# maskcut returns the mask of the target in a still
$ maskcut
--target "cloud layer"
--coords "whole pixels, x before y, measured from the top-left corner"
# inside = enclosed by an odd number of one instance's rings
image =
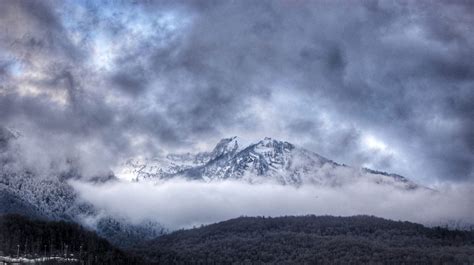
[[[304,186],[299,188],[272,184],[253,184],[237,181],[227,181],[207,183],[190,181],[174,180],[155,185],[146,182],[134,183],[118,182],[114,184],[104,184],[100,185],[81,182],[72,182],[82,199],[94,205],[104,214],[126,218],[135,223],[139,223],[145,220],[157,221],[169,229],[187,228],[221,221],[241,216],[268,216],[301,215],[306,214],[348,216],[360,214],[366,214],[398,220],[406,220],[422,223],[426,225],[467,224],[474,224],[474,214],[472,210],[474,199],[471,195],[474,190],[474,186],[449,186],[440,187],[438,192],[420,189],[415,191],[408,191],[394,188],[389,185],[380,185],[363,181],[341,187]]]
[[[427,1],[408,2],[378,1],[345,2],[341,1],[148,1],[139,4],[134,1],[78,1],[67,5],[59,1],[1,1],[0,10],[0,118],[1,124],[16,128],[29,138],[27,149],[42,146],[44,160],[57,160],[56,155],[81,159],[86,175],[106,172],[122,159],[137,155],[152,155],[170,150],[187,151],[208,148],[223,136],[238,135],[250,138],[270,136],[299,144],[339,162],[400,173],[420,182],[454,181],[471,182],[474,178],[474,89],[474,64],[471,58],[474,53],[473,17],[474,5],[468,1],[435,2]]]

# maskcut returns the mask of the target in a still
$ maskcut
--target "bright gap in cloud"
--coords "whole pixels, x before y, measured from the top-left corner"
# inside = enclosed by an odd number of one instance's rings
[[[388,149],[387,145],[382,141],[378,139],[371,135],[368,135],[363,138],[363,142],[369,149],[373,149],[383,151],[387,151]]]

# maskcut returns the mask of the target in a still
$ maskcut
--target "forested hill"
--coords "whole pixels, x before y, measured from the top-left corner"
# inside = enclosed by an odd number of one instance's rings
[[[32,220],[16,215],[0,216],[0,255],[16,257],[19,245],[20,256],[25,256],[30,258],[56,256],[75,258],[77,264],[305,264],[474,264],[474,231],[453,231],[442,228],[427,228],[421,225],[407,222],[399,222],[368,216],[340,217],[322,216],[279,217],[275,218],[251,217],[243,217],[193,229],[177,231],[135,247],[132,255],[116,248],[100,237],[76,224],[64,222],[49,222]],[[147,258],[146,262],[134,257]]]
[[[125,253],[98,236],[93,232],[86,230],[77,224],[60,221],[61,222],[52,222],[33,220],[27,218],[19,215],[2,215],[0,218],[0,256],[8,256],[16,258],[18,254],[22,257],[33,259],[33,258],[56,257],[65,257],[77,260],[76,264],[108,264],[112,265],[129,264],[141,264],[140,260]]]
[[[452,231],[441,228],[427,228],[421,225],[407,222],[400,222],[367,216],[344,217],[316,216],[267,218],[259,217],[243,217],[199,228],[178,231],[161,237],[136,250],[139,255],[143,255],[160,264],[335,264],[474,264],[474,236],[472,231]]]

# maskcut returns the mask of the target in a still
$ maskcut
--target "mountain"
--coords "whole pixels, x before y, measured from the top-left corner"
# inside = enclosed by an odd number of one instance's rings
[[[289,216],[276,218],[264,217],[242,217],[194,229],[177,231],[148,242],[135,249],[136,254],[159,264],[471,264],[474,260],[474,232],[460,231],[452,231],[440,228],[428,228],[418,224],[408,222],[394,221],[368,216],[339,217],[327,216]]]
[[[2,199],[0,202],[0,212],[5,213],[16,213],[39,217],[44,219],[59,220],[74,220],[83,215],[89,215],[94,214],[93,206],[86,203],[82,203],[77,200],[77,195],[74,189],[65,181],[53,177],[45,178],[39,177],[29,172],[14,172],[3,170],[0,173],[0,190],[2,194]],[[12,201],[16,207],[12,207]]]
[[[339,164],[310,151],[287,142],[266,138],[255,143],[245,144],[238,137],[224,138],[209,152],[178,154],[170,154],[164,157],[128,161],[122,171],[138,181],[149,180],[168,180],[174,178],[184,178],[207,182],[227,180],[235,180],[256,183],[270,182],[285,185],[344,185],[361,179],[365,179],[384,185],[392,185],[404,189],[417,189],[417,185],[402,176],[366,169],[358,169]],[[77,180],[93,182],[100,182],[104,185],[118,180],[114,175],[100,176],[96,178],[83,179],[71,160],[69,170],[39,176],[34,170],[23,167],[21,153],[25,151],[17,148],[16,142],[23,140],[21,134],[0,126],[0,213],[15,213],[47,220],[62,220],[80,223],[119,246],[126,247],[143,240],[151,239],[166,232],[161,225],[148,219],[138,224],[133,224],[128,220],[110,215],[98,209],[93,205],[80,200],[78,193],[70,184],[70,180]]]
[[[222,139],[211,152],[203,152],[195,154],[188,153],[182,154],[169,154],[164,157],[145,158],[137,159],[129,159],[120,170],[119,175],[132,179],[136,181],[145,179],[164,178],[169,178],[178,175],[187,170],[203,166],[212,161],[217,159],[235,154],[240,149],[237,137],[231,137],[233,138]]]
[[[82,201],[74,188],[69,184],[69,180],[81,178],[80,174],[73,168],[67,171],[50,174],[46,176],[35,174],[33,170],[24,167],[21,162],[20,150],[16,149],[15,141],[19,139],[20,135],[0,126],[0,214],[18,214],[43,220],[76,222],[83,224],[100,235],[108,239],[115,244],[122,247],[146,239],[151,239],[165,232],[162,226],[155,222],[144,222],[136,225],[132,224],[127,220],[106,215],[98,210],[91,204]],[[108,175],[84,180],[85,181],[109,183],[117,180],[114,176]]]
[[[314,185],[327,185],[334,186],[341,185],[362,179],[368,180],[380,184],[392,185],[405,189],[417,189],[418,185],[402,176],[364,168],[359,169],[339,164],[318,154],[285,141],[281,141],[266,137],[262,140],[246,146],[242,146],[237,137],[221,139],[212,151],[195,154],[171,154],[164,157],[159,157],[151,159],[129,160],[121,171],[136,181],[145,180],[160,180],[178,177],[209,182],[229,179],[246,181],[252,183],[271,182],[286,185],[302,186],[307,184]]]

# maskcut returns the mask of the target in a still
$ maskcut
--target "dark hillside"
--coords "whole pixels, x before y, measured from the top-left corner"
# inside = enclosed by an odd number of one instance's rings
[[[19,215],[4,215],[0,217],[0,252],[1,256],[17,257],[19,251],[20,256],[29,258],[57,256],[79,259],[77,263],[90,264],[140,264],[139,260],[128,255],[98,236],[93,232],[86,230],[79,225],[72,223],[62,221],[58,222],[51,222],[36,220],[32,220]]]
[[[452,231],[440,228],[429,228],[413,223],[392,221],[380,218],[365,216],[345,217],[313,216],[271,218],[255,217],[244,217],[194,229],[178,231],[161,237],[136,251],[140,254],[162,264],[335,264],[472,264],[474,260],[474,237],[472,232],[460,231]]]

